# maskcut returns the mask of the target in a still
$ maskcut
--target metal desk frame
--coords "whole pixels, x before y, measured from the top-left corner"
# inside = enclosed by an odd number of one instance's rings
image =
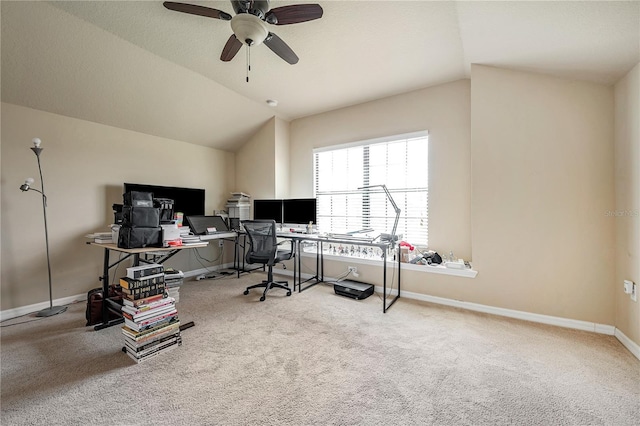
[[[99,278],[102,282],[103,291],[102,310],[102,323],[94,326],[94,330],[99,330],[113,326],[124,322],[121,312],[121,305],[115,301],[108,297],[109,291],[109,270],[127,259],[133,257],[133,266],[137,266],[141,263],[162,263],[169,259],[182,250],[196,248],[207,247],[207,243],[164,248],[160,247],[137,248],[133,249],[120,248],[115,244],[106,244],[91,242],[86,244],[104,248],[104,253],[103,270],[102,274]],[[110,251],[114,251],[127,254],[110,265]],[[193,322],[189,322],[180,326],[181,330],[194,326]],[[118,314],[119,318],[109,320],[109,311]],[[159,253],[162,252],[162,255],[154,255],[152,259],[147,256],[153,253]]]
[[[380,248],[383,253],[382,257],[383,267],[383,313],[385,313],[395,302],[400,296],[400,290],[401,268],[400,256],[397,256],[398,284],[398,289],[391,302],[387,304],[387,251],[391,246],[391,242],[373,242],[369,240],[347,239],[343,239],[331,237],[326,237],[315,234],[296,233],[288,232],[279,232],[276,237],[293,240],[294,246],[294,258],[293,291],[297,287],[299,293],[312,287],[321,282],[324,282],[324,255],[323,244],[328,243],[335,244],[354,245]],[[316,272],[314,276],[303,281],[301,277],[301,244],[306,241],[316,242],[317,246],[316,259]],[[241,272],[250,272],[245,269],[244,255],[242,261],[242,271],[240,268],[240,262],[237,257],[239,253],[239,246],[244,250],[244,245],[239,243],[239,238],[243,237],[243,233],[239,233],[236,242],[236,251],[234,255],[234,268],[237,261],[238,278]],[[307,283],[314,280],[316,281],[311,283],[303,288],[303,284]]]
[[[296,269],[301,272],[301,267],[300,260],[301,256],[301,242],[308,241],[316,242],[316,275],[303,281],[301,279],[301,273],[298,276],[298,281],[297,285],[300,292],[312,287],[319,283],[324,281],[324,255],[323,244],[328,243],[335,244],[363,246],[380,248],[383,253],[382,257],[383,267],[383,313],[385,313],[395,302],[400,296],[401,272],[401,267],[400,256],[397,254],[398,286],[397,293],[393,298],[389,304],[387,304],[387,251],[391,247],[391,243],[387,242],[375,242],[367,240],[349,239],[343,239],[331,237],[327,237],[311,234],[295,234],[295,236],[278,235],[284,238],[294,238],[296,241],[296,255],[298,264]],[[302,284],[306,283],[315,279],[315,281],[303,288]],[[294,276],[294,290],[296,285]]]

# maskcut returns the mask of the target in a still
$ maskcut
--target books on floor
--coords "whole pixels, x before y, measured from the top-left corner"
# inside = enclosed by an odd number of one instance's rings
[[[139,363],[181,345],[180,324],[177,310],[175,306],[176,299],[166,294],[165,274],[163,266],[158,264],[147,264],[132,268],[127,268],[127,276],[120,279],[123,296],[122,314],[124,321],[122,332],[124,339],[124,350],[130,358]]]

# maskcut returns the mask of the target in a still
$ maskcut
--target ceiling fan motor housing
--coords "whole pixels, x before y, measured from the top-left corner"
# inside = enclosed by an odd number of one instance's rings
[[[251,46],[255,46],[260,44],[268,37],[268,31],[265,25],[261,19],[253,15],[246,13],[242,13],[234,16],[231,20],[231,27],[234,33],[239,40],[246,45]]]
[[[247,13],[257,16],[261,19],[264,19],[265,15],[270,9],[269,0],[255,0],[251,1],[247,0],[233,0],[231,2],[234,10],[236,14]]]

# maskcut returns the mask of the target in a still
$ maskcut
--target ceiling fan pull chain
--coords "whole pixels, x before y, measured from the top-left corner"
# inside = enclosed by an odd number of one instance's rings
[[[247,72],[246,81],[248,84],[249,80],[250,62],[250,45],[247,45],[247,53],[246,57],[247,61]]]

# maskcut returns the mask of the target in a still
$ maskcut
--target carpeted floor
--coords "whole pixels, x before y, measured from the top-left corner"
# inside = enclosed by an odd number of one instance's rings
[[[244,297],[243,288],[262,279],[262,272],[241,277],[187,282],[181,288],[178,308],[182,322],[195,321],[195,327],[182,331],[183,346],[138,365],[121,352],[123,338],[119,326],[97,331],[85,326],[84,303],[74,304],[64,314],[42,319],[28,316],[4,322],[1,337],[1,425],[12,425],[498,425],[636,425],[640,423],[640,362],[613,337],[514,320],[401,299],[384,315],[378,294],[361,302],[334,295],[332,287],[323,284],[285,298],[284,291],[275,290],[261,303],[258,289]]]

